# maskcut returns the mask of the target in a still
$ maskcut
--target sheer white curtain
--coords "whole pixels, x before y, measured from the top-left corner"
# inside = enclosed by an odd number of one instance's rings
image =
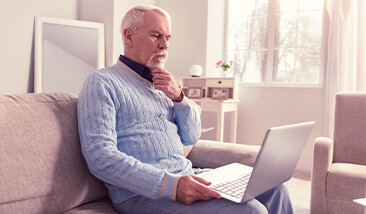
[[[326,90],[325,133],[332,137],[333,133],[335,98],[335,94],[342,92],[366,92],[366,5],[365,0],[327,0],[325,6],[325,17],[323,27],[323,31],[326,37],[325,54],[326,84]]]

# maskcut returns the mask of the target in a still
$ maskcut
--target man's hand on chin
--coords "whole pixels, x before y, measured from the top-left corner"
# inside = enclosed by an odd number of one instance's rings
[[[182,101],[183,97],[183,95],[182,91],[178,86],[172,74],[163,68],[161,67],[153,67],[155,68],[151,68],[151,70],[153,77],[153,84],[155,88],[155,89],[163,91],[166,95],[167,97],[176,102],[178,102]]]

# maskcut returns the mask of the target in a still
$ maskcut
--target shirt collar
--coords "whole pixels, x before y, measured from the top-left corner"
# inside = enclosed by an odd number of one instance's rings
[[[134,61],[122,55],[120,55],[119,60],[122,62],[137,73],[142,77],[146,79],[151,82],[153,82],[152,79],[153,75],[152,77],[151,71],[149,68]]]

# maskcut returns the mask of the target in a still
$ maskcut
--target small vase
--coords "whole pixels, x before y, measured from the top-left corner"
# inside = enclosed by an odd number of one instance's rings
[[[226,71],[222,70],[221,71],[221,77],[230,77],[231,72],[230,74],[231,70],[231,69],[227,69]]]

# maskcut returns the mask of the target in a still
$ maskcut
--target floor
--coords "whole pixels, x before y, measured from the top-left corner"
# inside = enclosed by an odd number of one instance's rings
[[[287,182],[287,186],[289,190],[295,214],[309,214],[310,212],[310,190],[311,184],[310,180],[311,176],[310,173],[296,172],[295,172],[292,178],[288,181]]]

